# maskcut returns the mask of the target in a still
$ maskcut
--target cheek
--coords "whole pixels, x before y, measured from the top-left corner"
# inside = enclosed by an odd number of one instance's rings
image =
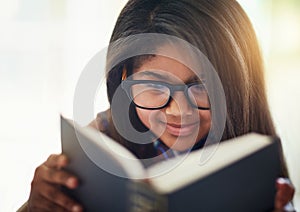
[[[209,132],[211,125],[211,115],[210,111],[199,111],[200,122],[200,126],[199,133],[201,133],[203,135],[207,134]]]
[[[148,128],[150,127],[150,120],[149,122],[150,112],[152,111],[148,111],[137,108],[137,110],[136,108],[137,114],[141,122]]]
[[[158,110],[146,110],[138,108],[136,108],[137,114],[140,120],[147,128],[151,130],[155,130],[155,129],[161,121],[166,121],[165,115],[160,111]]]

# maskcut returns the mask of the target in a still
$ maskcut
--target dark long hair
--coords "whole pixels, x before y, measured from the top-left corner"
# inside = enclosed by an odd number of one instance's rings
[[[238,3],[234,0],[221,0],[217,1],[205,0],[198,1],[192,0],[130,0],[121,12],[115,25],[110,42],[114,42],[121,38],[142,33],[161,33],[178,37],[187,41],[198,48],[209,60],[217,72],[222,83],[226,98],[227,110],[226,124],[222,139],[225,140],[251,132],[275,136],[276,134],[269,109],[265,91],[264,70],[262,58],[255,33],[248,17]],[[130,72],[141,64],[146,59],[150,56],[144,57],[134,57],[120,63],[107,71],[107,91],[110,104],[117,88],[121,84],[122,71],[125,65]],[[136,128],[142,132],[145,128],[138,118],[135,111],[134,106],[130,110],[130,118]],[[120,137],[124,145],[136,153],[140,151],[136,145],[126,141],[124,138]],[[125,111],[112,111],[112,117],[121,117]],[[287,170],[282,156],[282,175],[287,177]],[[115,56],[108,51],[108,58]],[[279,143],[280,153],[282,155],[281,143]],[[126,97],[121,101],[126,101]]]

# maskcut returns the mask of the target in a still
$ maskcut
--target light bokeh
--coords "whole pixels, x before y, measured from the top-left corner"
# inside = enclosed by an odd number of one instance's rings
[[[251,2],[244,0],[240,3],[243,5],[254,25],[259,39],[265,60],[267,91],[271,110],[277,131],[282,140],[286,161],[287,162],[291,179],[296,188],[296,195],[294,203],[299,211],[300,209],[300,170],[298,166],[300,151],[300,136],[299,132],[300,120],[300,84],[298,79],[300,78],[300,36],[300,2],[296,0],[268,0]]]
[[[0,138],[0,165],[2,169],[0,185],[0,211],[15,211],[28,197],[30,189],[30,184],[35,168],[47,158],[50,153],[60,153],[59,112],[72,118],[72,104],[75,85],[82,70],[91,57],[97,52],[107,45],[116,19],[126,0],[113,0],[109,1],[89,0],[85,1],[73,0],[0,0],[0,115],[1,119],[0,124],[1,129]],[[291,177],[295,185],[300,189],[300,170],[297,163],[300,150],[298,127],[300,122],[300,84],[298,80],[300,76],[300,26],[300,3],[296,0],[239,0],[253,22],[259,38],[265,58],[268,93],[272,113],[279,133],[282,138]],[[107,108],[106,97],[100,95],[96,100],[95,112]],[[296,204],[300,208],[298,197]]]

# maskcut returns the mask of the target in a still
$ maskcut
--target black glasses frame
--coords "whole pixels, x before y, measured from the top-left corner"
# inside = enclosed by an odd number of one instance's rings
[[[188,94],[188,90],[190,86],[202,84],[198,82],[196,82],[187,84],[175,85],[164,82],[151,80],[132,80],[126,79],[121,82],[121,86],[123,90],[124,90],[135,106],[144,109],[152,110],[156,110],[161,109],[165,107],[170,103],[173,98],[172,97],[175,91],[183,91],[185,96],[189,103],[193,108],[196,108],[202,110],[210,110],[210,107],[199,107],[192,102]],[[170,91],[170,93],[168,101],[163,105],[159,107],[152,108],[146,107],[141,106],[135,103],[131,91],[131,87],[136,84],[141,84],[143,83],[148,83],[166,86]]]

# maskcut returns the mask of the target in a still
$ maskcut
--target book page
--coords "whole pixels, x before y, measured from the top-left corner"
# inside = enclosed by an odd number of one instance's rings
[[[271,144],[272,144],[272,138],[267,136],[256,134],[249,134],[247,135],[232,139],[228,141],[220,143],[216,151],[207,163],[200,165],[200,157],[203,150],[200,150],[192,152],[185,158],[178,157],[170,160],[163,163],[157,164],[151,167],[147,171],[149,176],[153,176],[153,173],[158,173],[160,169],[161,173],[163,173],[163,171],[168,169],[170,166],[174,166],[175,162],[179,164],[174,168],[167,172],[159,176],[148,179],[152,185],[158,192],[163,193],[170,193],[176,190],[184,187],[217,171],[238,161]],[[214,148],[209,146],[205,148]]]

